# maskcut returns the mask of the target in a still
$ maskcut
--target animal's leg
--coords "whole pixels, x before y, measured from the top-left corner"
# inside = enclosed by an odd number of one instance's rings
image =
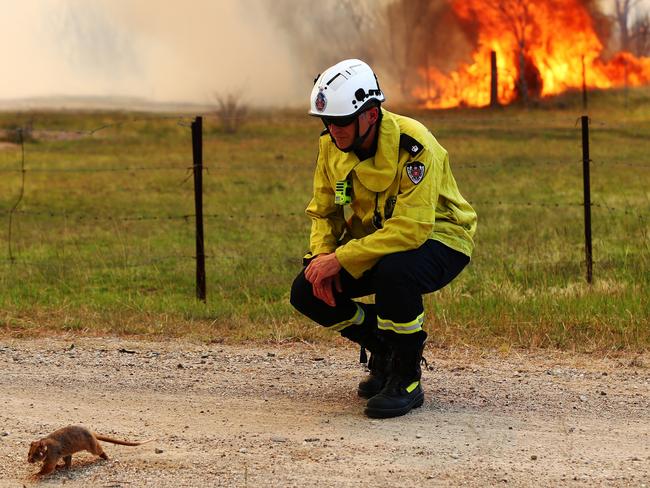
[[[71,467],[71,463],[72,455],[67,455],[69,456],[64,456],[63,459],[65,464],[64,467],[65,469],[69,469]]]
[[[46,459],[41,469],[38,474],[39,475],[45,475],[49,474],[55,470],[56,466],[58,460],[54,459],[55,460]]]
[[[88,449],[91,453],[96,455],[102,458],[103,459],[108,460],[108,457],[103,450],[100,444],[95,440],[91,449]]]

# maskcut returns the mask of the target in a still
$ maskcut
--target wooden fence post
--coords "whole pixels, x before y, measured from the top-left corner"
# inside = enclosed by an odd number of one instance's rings
[[[587,83],[586,79],[587,73],[586,71],[585,58],[583,54],[582,59],[582,94],[583,110],[587,110],[588,106]]]
[[[491,51],[491,76],[490,99],[490,107],[499,107],[500,103],[498,97],[498,78],[497,59],[497,55],[495,51]]]

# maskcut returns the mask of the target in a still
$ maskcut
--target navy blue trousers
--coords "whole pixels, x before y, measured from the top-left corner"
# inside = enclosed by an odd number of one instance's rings
[[[394,347],[404,346],[416,347],[426,339],[426,333],[417,327],[417,322],[413,326],[416,330],[412,333],[397,333],[393,330],[377,329],[378,316],[380,328],[383,324],[410,324],[422,317],[424,311],[422,295],[441,289],[453,280],[469,262],[469,257],[435,240],[429,239],[419,248],[387,255],[381,258],[374,267],[356,279],[343,269],[340,272],[342,292],[333,291],[337,306],[331,307],[313,295],[312,286],[304,276],[304,268],[294,280],[291,291],[291,303],[300,312],[322,326],[331,327],[349,320],[356,315],[360,305],[365,313],[364,324],[353,324],[340,331],[342,335],[365,345],[360,335],[362,327],[368,334],[368,329],[382,336],[382,340]],[[375,305],[358,304],[352,299],[375,294]]]

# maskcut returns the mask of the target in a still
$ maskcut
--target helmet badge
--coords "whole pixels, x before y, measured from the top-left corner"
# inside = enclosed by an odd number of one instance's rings
[[[316,96],[315,101],[315,105],[316,109],[320,112],[324,111],[327,105],[327,100],[322,90],[321,89]]]

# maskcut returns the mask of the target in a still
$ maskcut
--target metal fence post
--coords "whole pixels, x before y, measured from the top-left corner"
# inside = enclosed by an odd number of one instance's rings
[[[591,226],[591,210],[590,187],[590,165],[589,142],[589,120],[588,116],[582,116],[582,136],[583,158],[583,182],[584,204],[585,241],[585,251],[587,274],[587,282],[591,284],[593,277],[592,237]]]
[[[191,125],[192,131],[193,165],[195,208],[196,236],[196,282],[197,298],[205,302],[206,300],[206,284],[203,221],[203,190],[202,179],[203,165],[202,130],[202,116],[197,116]]]

